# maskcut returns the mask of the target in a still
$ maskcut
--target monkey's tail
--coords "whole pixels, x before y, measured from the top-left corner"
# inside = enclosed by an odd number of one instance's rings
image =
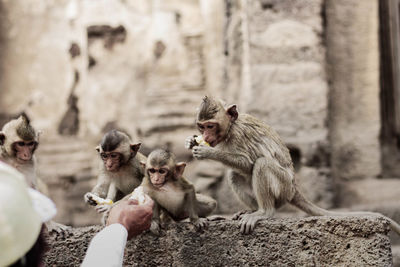
[[[389,221],[391,229],[400,235],[400,225],[396,222],[390,218],[383,215],[379,213],[371,212],[358,211],[350,212],[340,212],[330,211],[319,207],[304,197],[303,194],[296,189],[295,195],[294,196],[290,203],[308,214],[314,216],[335,216],[358,215],[364,215],[384,217],[385,219]]]

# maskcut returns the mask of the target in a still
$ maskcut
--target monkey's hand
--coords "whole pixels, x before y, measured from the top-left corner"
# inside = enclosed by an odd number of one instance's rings
[[[97,206],[97,202],[95,201],[93,195],[94,197],[94,194],[90,192],[89,192],[85,194],[84,197],[84,201],[90,205],[95,206]]]
[[[208,222],[206,218],[200,218],[192,220],[191,220],[193,224],[196,228],[198,230],[202,230],[206,228],[208,224]]]
[[[112,205],[113,203],[114,202],[110,199],[105,199],[98,196],[90,192],[89,192],[84,195],[84,200],[89,204],[94,206],[101,205]]]
[[[155,235],[159,236],[160,234],[161,228],[159,222],[158,222],[154,220],[152,220],[150,229],[151,233],[153,233]]]
[[[200,145],[202,146],[197,146],[193,147],[192,153],[194,158],[201,160],[201,159],[205,159],[210,158],[213,153],[215,149],[211,147]]]
[[[253,212],[249,210],[243,210],[241,211],[240,211],[236,213],[232,216],[232,220],[237,220],[241,219],[243,215],[248,214]]]
[[[98,213],[102,213],[107,212],[111,209],[112,205],[106,204],[98,204],[100,205],[96,205],[95,209]]]
[[[192,135],[194,136],[190,136],[186,138],[185,143],[185,148],[190,149],[191,149],[195,146],[199,144],[196,142],[196,138],[199,136],[195,135]]]

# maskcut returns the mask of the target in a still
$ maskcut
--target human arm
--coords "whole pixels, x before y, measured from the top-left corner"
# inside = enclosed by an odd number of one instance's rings
[[[124,251],[127,239],[139,234],[150,227],[154,202],[147,196],[143,205],[137,205],[137,200],[122,200],[119,204],[112,207],[107,222],[107,226],[94,237],[91,242],[88,249],[84,260],[82,264],[83,267],[100,266],[122,266]]]

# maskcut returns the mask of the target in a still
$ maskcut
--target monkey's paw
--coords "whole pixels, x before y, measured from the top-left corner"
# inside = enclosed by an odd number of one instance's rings
[[[97,203],[94,198],[94,196],[93,198],[94,194],[90,192],[89,192],[85,194],[84,197],[84,201],[90,205],[95,206],[97,205]]]
[[[159,223],[155,221],[153,221],[152,220],[150,229],[151,233],[153,233],[155,235],[159,236],[160,234],[161,228]]]
[[[111,209],[111,205],[105,204],[99,204],[101,205],[97,205],[95,208],[95,209],[98,213],[102,213],[107,212]]]
[[[52,221],[47,221],[49,222],[46,222],[47,231],[50,233],[56,233],[64,237],[69,235],[72,228],[72,227]]]
[[[208,222],[206,218],[198,218],[197,220],[193,221],[193,223],[197,230],[201,230],[205,229],[208,225]]]
[[[264,212],[260,211],[257,211],[249,214],[245,214],[241,215],[240,226],[240,231],[244,234],[248,234],[252,232],[255,228],[256,225],[258,221],[268,218],[270,216],[267,216]]]
[[[193,147],[192,153],[194,157],[195,158],[200,160],[203,159],[209,158],[214,148],[205,146],[197,146]]]
[[[253,211],[247,210],[243,210],[241,211],[240,211],[234,214],[231,219],[233,220],[237,220],[241,219],[243,215],[251,213]]]
[[[188,149],[192,149],[195,145],[196,147],[197,143],[195,139],[198,136],[196,135],[192,135],[194,136],[190,136],[185,139],[185,148]]]

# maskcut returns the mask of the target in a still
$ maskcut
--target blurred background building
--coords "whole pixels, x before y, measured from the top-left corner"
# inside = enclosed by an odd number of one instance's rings
[[[191,161],[184,174],[196,184],[197,190],[213,196],[219,201],[218,214],[229,214],[244,208],[233,196],[226,182],[224,167],[214,162],[192,160],[190,151],[183,148],[186,136],[196,133],[194,122],[196,109],[204,95],[212,95],[238,105],[239,111],[255,115],[274,127],[285,140],[291,151],[300,184],[311,199],[325,208],[346,208],[376,210],[400,221],[400,109],[399,0],[91,0],[0,0],[0,126],[21,112],[27,113],[35,127],[43,131],[38,152],[39,174],[49,186],[51,195],[59,209],[57,221],[76,226],[100,223],[100,218],[83,200],[83,195],[95,185],[98,157],[94,149],[104,133],[113,128],[123,129],[142,144],[141,152],[145,154],[158,147],[169,148],[182,160]]]

